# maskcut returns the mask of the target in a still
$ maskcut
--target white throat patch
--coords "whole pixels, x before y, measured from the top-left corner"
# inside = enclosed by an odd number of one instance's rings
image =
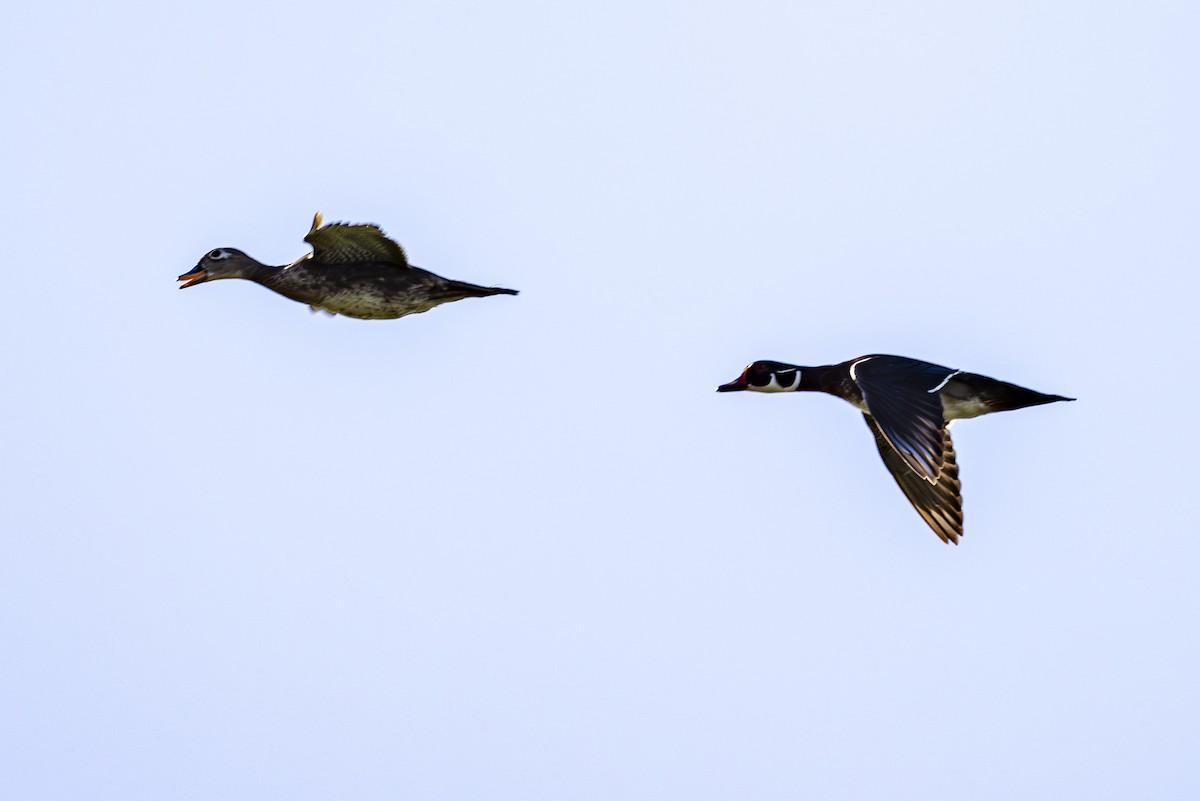
[[[751,389],[762,392],[792,392],[798,389],[800,382],[800,370],[796,368],[779,371],[772,375],[770,383],[760,387],[752,386]],[[785,386],[779,383],[779,379],[781,375],[786,382],[790,378],[790,382]]]

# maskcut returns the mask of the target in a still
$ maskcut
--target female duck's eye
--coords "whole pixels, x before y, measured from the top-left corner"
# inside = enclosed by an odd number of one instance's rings
[[[224,257],[224,252],[220,249],[215,249],[208,254],[210,259],[219,259]]]

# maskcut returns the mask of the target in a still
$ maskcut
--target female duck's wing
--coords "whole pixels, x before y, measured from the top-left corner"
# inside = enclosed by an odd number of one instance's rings
[[[406,269],[409,265],[402,247],[386,235],[377,225],[336,223],[321,226],[321,215],[318,211],[314,217],[312,228],[304,238],[313,248],[310,263],[332,266],[355,263],[383,263]]]
[[[892,446],[875,419],[864,413],[864,418],[874,435],[879,453],[896,482],[910,502],[930,527],[944,542],[957,544],[963,528],[961,485],[956,457],[949,431],[943,428],[941,445],[942,465],[939,475],[931,480],[915,472]]]
[[[957,371],[928,363],[896,356],[869,356],[856,361],[850,365],[850,375],[862,393],[866,411],[875,421],[881,434],[898,455],[916,474],[928,480],[936,480],[943,469],[945,426],[940,391],[947,378]]]

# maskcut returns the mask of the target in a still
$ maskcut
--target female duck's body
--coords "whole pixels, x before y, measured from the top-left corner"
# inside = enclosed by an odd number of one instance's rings
[[[314,247],[314,251],[285,266],[268,266],[233,248],[218,248],[206,254],[192,270],[179,277],[183,288],[210,281],[228,278],[241,278],[258,283],[286,297],[308,305],[313,309],[363,319],[391,319],[427,311],[435,306],[469,297],[482,297],[500,294],[517,295],[517,290],[485,287],[442,277],[409,264],[400,245],[386,236],[377,226],[336,223],[321,227],[321,216],[318,212],[306,240]]]

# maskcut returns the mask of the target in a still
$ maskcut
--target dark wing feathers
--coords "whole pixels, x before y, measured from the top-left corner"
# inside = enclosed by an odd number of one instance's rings
[[[955,371],[936,365],[900,357],[874,356],[859,361],[852,365],[852,376],[862,393],[868,412],[875,420],[881,433],[907,465],[920,476],[934,480],[943,468],[943,437],[945,430],[942,402],[936,387]]]
[[[314,247],[311,262],[324,265],[334,265],[356,263],[382,263],[391,264],[399,268],[409,267],[404,251],[398,243],[391,239],[376,225],[336,223],[321,226],[321,214],[316,213],[311,231],[303,239]]]
[[[864,419],[874,435],[880,455],[898,485],[924,520],[943,541],[957,544],[963,530],[961,485],[956,457],[949,432],[946,428],[941,429],[940,446],[941,472],[931,480],[915,472],[893,447],[878,423],[871,415],[864,414]]]

